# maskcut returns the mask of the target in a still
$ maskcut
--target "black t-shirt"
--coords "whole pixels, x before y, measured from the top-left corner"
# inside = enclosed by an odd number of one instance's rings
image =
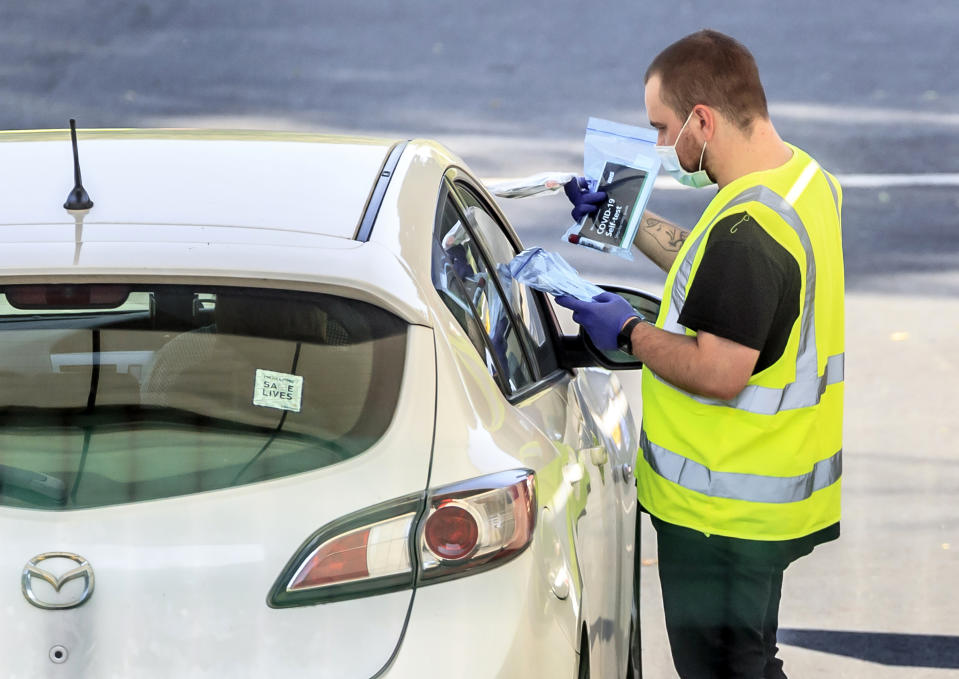
[[[760,351],[754,374],[770,366],[782,355],[792,328],[798,317],[801,280],[798,263],[793,256],[761,227],[752,215],[742,212],[725,217],[713,226],[705,245],[705,250],[678,320],[684,326],[696,331],[704,331],[736,342]]]
[[[712,227],[702,257],[678,320],[680,324],[695,331],[705,331],[760,351],[753,375],[775,363],[782,355],[793,327],[798,318],[801,277],[798,262],[788,251],[766,232],[749,212],[740,212],[725,217]],[[810,551],[816,545],[839,537],[839,524],[837,523],[808,536],[786,541],[746,541],[756,553],[790,561]],[[691,529],[665,524],[660,529],[682,533]]]

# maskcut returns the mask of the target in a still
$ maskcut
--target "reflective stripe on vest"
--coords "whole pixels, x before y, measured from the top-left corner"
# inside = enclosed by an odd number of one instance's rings
[[[772,415],[783,410],[810,407],[818,404],[826,386],[844,381],[844,354],[838,354],[827,358],[824,375],[819,375],[814,316],[814,300],[816,272],[815,261],[809,236],[793,205],[820,167],[812,159],[787,193],[788,201],[765,186],[754,186],[733,197],[719,212],[711,224],[698,235],[680,265],[672,287],[669,309],[664,322],[663,329],[684,335],[685,329],[678,321],[685,299],[686,289],[696,255],[706,235],[719,216],[732,207],[749,202],[757,202],[776,212],[797,234],[806,256],[806,282],[794,381],[780,389],[748,384],[735,398],[726,401],[701,396],[680,390],[690,398],[704,404],[729,407],[758,414]],[[838,209],[838,197],[828,177],[827,181]],[[674,388],[678,388],[653,373],[658,380]]]
[[[838,481],[842,473],[842,453],[841,449],[831,457],[816,463],[810,473],[789,477],[780,477],[740,473],[714,471],[703,465],[648,441],[646,432],[642,430],[640,444],[645,459],[654,472],[666,479],[687,489],[712,497],[767,503],[787,503],[805,500],[815,492],[826,488]]]
[[[832,179],[824,170],[823,175],[831,191],[836,208],[837,212],[837,217],[841,218],[840,213],[840,206],[838,194],[837,190]]]

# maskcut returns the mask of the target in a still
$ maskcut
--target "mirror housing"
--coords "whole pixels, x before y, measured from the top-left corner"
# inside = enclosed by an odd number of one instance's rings
[[[600,367],[610,370],[630,370],[642,368],[643,363],[634,357],[621,350],[603,351],[597,348],[582,327],[576,336],[562,336],[561,341],[561,353],[563,368],[586,367]],[[661,303],[660,298],[647,292],[627,287],[615,285],[599,285],[602,289],[622,296],[632,305],[634,309],[650,322],[654,322],[658,316]]]

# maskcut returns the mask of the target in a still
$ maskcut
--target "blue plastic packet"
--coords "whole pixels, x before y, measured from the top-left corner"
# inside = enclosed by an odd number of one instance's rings
[[[560,255],[547,251],[539,246],[522,251],[501,269],[501,274],[507,274],[515,280],[532,288],[555,296],[570,295],[584,301],[589,301],[603,292],[603,289],[581,278],[575,269],[564,260]]]
[[[585,217],[566,231],[562,240],[632,260],[631,246],[638,230],[645,207],[649,199],[661,161],[655,150],[657,130],[627,125],[592,117],[588,120],[584,152],[584,174],[592,191],[606,191],[607,200],[594,215]]]

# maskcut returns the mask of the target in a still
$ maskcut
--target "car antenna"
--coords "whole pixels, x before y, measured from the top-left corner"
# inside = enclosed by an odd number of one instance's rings
[[[74,164],[75,186],[69,194],[66,201],[63,206],[66,210],[86,210],[92,208],[94,204],[85,190],[82,185],[79,161],[75,119],[70,119],[71,136],[73,152]]]

